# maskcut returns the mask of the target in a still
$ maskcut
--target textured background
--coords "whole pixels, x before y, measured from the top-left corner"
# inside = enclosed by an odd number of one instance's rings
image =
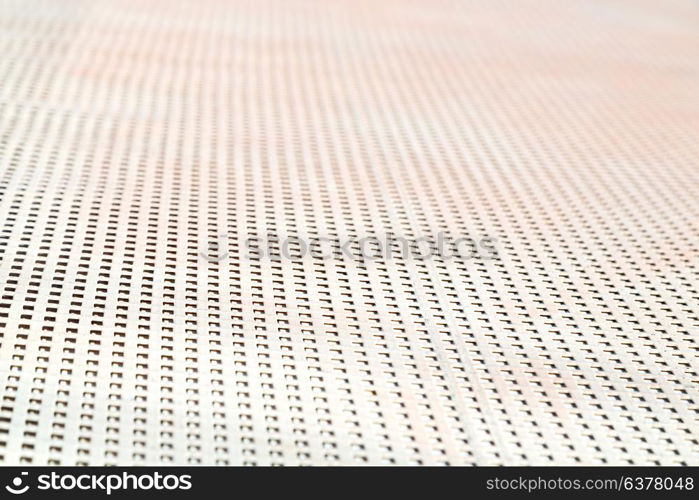
[[[390,1],[1,1],[0,21],[0,463],[19,464],[699,464],[697,336],[699,329],[699,3],[692,1]],[[278,234],[347,238],[389,232],[414,237],[441,232],[498,238],[500,260],[250,261],[241,257],[240,236]],[[226,231],[228,259],[210,263],[199,255],[207,244]]]

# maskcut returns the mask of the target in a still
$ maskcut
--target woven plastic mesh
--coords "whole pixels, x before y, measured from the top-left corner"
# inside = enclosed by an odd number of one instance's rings
[[[0,5],[0,463],[17,464],[699,464],[697,341],[699,323],[699,4],[692,1],[359,1],[15,1]],[[240,237],[248,234],[353,237],[390,232],[414,238],[439,232],[497,238],[498,259],[260,259],[243,258]],[[202,248],[224,234],[225,259],[202,259]]]

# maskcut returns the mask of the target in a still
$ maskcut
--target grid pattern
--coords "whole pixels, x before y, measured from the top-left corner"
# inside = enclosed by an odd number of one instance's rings
[[[691,1],[593,1],[281,0],[275,1],[1,0],[0,17],[0,464],[699,464],[697,334],[699,327],[699,4]],[[497,239],[498,259],[247,259],[240,237],[273,234],[349,238],[390,233],[415,238],[439,232]],[[200,253],[211,241],[222,241],[226,259],[204,259]]]

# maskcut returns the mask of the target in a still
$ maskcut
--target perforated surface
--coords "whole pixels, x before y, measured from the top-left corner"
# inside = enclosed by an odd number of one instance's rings
[[[0,3],[0,463],[23,464],[699,464],[697,345],[699,322],[698,236],[699,206],[699,4],[691,1],[300,1],[16,1]],[[345,259],[252,260],[242,257],[241,236],[274,234],[347,238],[393,233],[412,238],[437,233],[497,237],[498,260],[391,259],[362,262]],[[199,253],[225,233],[226,259],[206,260]]]

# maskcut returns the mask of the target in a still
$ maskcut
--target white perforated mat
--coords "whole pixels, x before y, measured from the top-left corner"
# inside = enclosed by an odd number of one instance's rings
[[[429,0],[127,1],[35,1],[0,1],[0,460],[3,464],[699,464],[697,345],[699,314],[699,4],[694,1]],[[390,234],[416,239],[440,233],[496,240],[497,259],[247,258],[242,237],[327,237],[339,240]],[[203,250],[218,241],[223,258],[205,258]]]

